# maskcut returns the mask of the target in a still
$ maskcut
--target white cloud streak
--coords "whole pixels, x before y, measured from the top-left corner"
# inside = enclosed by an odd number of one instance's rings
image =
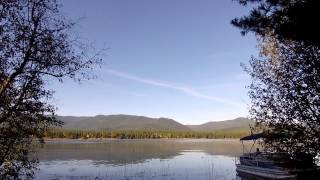
[[[220,103],[226,104],[243,108],[244,106],[245,108],[245,104],[237,102],[223,98],[212,96],[205,95],[193,89],[186,87],[179,86],[168,83],[164,83],[156,80],[153,80],[136,76],[126,73],[111,69],[107,69],[106,72],[114,76],[130,80],[149,85],[159,87],[170,89],[178,90],[179,91],[189,95],[195,97],[208,100],[214,101]]]

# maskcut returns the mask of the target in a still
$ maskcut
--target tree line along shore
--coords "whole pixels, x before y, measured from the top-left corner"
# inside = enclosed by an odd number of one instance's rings
[[[165,138],[163,139],[174,138],[189,138],[198,139],[202,138],[211,139],[237,138],[240,138],[249,134],[250,132],[247,130],[227,130],[223,131],[223,130],[208,132],[184,131],[164,131],[142,130],[119,130],[115,131],[101,130],[90,130],[68,129],[60,129],[57,128],[53,129],[49,129],[45,134],[45,138],[55,138],[78,139],[101,138],[131,139],[158,139]]]

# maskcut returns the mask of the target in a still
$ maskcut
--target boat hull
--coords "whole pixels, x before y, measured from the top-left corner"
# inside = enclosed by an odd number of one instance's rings
[[[242,174],[250,175],[256,177],[260,177],[264,179],[275,179],[288,180],[292,180],[296,179],[296,175],[292,175],[287,172],[287,171],[275,169],[271,169],[258,167],[249,166],[238,164],[236,169],[237,173]]]

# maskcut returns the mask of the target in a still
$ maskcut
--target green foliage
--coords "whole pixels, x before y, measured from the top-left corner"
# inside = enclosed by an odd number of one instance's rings
[[[260,131],[264,131],[265,135],[264,142],[264,146],[268,149],[275,152],[286,152],[306,168],[308,164],[313,166],[320,154],[320,146],[319,142],[320,136],[320,81],[320,44],[319,27],[315,20],[319,15],[318,11],[320,3],[316,0],[238,0],[241,5],[253,4],[250,15],[234,19],[231,23],[242,30],[242,35],[251,32],[255,33],[260,41],[259,45],[260,49],[260,57],[250,59],[250,68],[245,68],[251,77],[252,82],[249,88],[249,95],[251,99],[250,115],[252,120],[256,122],[255,130]]]
[[[7,179],[12,176],[15,179],[23,175],[31,179],[34,174],[32,169],[36,166],[37,159],[32,160],[29,153],[33,147],[32,141],[36,138],[43,143],[43,135],[49,127],[60,125],[61,122],[54,117],[56,108],[51,102],[53,95],[53,91],[47,87],[48,80],[55,80],[62,81],[66,78],[70,78],[78,81],[91,78],[90,70],[101,61],[95,56],[90,58],[87,53],[89,49],[70,33],[74,23],[69,23],[59,11],[60,6],[56,0],[1,0],[0,3],[0,117],[0,179]]]
[[[265,146],[273,151],[280,152],[288,152],[293,158],[298,159],[304,158],[304,162],[312,160],[316,161],[316,157],[320,154],[320,146],[319,142],[320,136],[320,100],[319,96],[320,92],[319,80],[320,74],[320,48],[309,46],[299,43],[278,43],[275,41],[274,43],[277,48],[275,55],[268,55],[263,58],[258,59],[254,58],[250,61],[251,69],[248,69],[253,81],[250,87],[249,95],[251,99],[251,104],[250,113],[251,117],[256,123],[257,127],[265,127],[264,132],[266,135],[265,141]],[[307,159],[306,157],[312,157]]]
[[[171,138],[193,138],[197,139],[202,138],[211,139],[234,138],[239,138],[248,135],[250,131],[244,130],[230,130],[222,131],[206,132],[184,131],[153,131],[149,130],[141,131],[134,131],[130,130],[118,131],[96,130],[86,130],[72,129],[68,129],[54,128],[56,129],[51,129],[46,132],[45,137],[48,138],[58,138],[77,139],[100,138],[106,138],[129,139],[158,139],[162,138],[166,139]]]

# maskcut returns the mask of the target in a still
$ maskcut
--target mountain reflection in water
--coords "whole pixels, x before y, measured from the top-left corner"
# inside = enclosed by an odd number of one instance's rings
[[[195,179],[203,180],[212,179],[235,179],[236,175],[234,158],[242,153],[242,147],[239,141],[235,140],[201,140],[91,140],[87,141],[79,140],[60,140],[47,142],[44,148],[39,150],[40,169],[36,174],[36,179],[82,179],[131,180],[166,179],[170,180]]]

